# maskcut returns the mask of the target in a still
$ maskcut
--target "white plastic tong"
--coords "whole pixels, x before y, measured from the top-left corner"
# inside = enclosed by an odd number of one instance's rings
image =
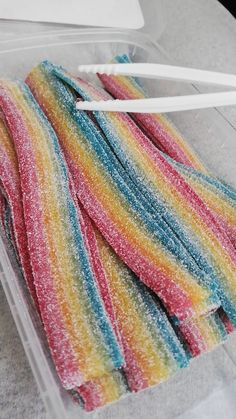
[[[236,75],[201,70],[182,67],[158,64],[140,63],[127,63],[122,64],[111,64],[79,65],[77,70],[81,73],[97,73],[111,75],[123,75],[159,79],[165,79],[186,82],[194,82],[200,84],[206,84],[231,87],[235,87],[235,90],[212,93],[179,96],[151,98],[128,100],[111,100],[89,101],[78,101],[76,105],[77,109],[84,110],[113,111],[129,112],[148,113],[158,113],[180,111],[232,105],[236,105]]]

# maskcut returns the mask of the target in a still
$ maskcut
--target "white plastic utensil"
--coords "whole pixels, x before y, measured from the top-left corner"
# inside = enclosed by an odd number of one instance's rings
[[[120,64],[82,65],[78,66],[78,71],[88,73],[97,73],[111,75],[124,75],[150,78],[174,80],[185,82],[191,82],[208,84],[221,86],[234,87],[235,91],[202,94],[182,96],[151,98],[129,100],[85,101],[79,101],[76,105],[77,109],[109,111],[115,111],[149,113],[156,113],[179,111],[205,108],[232,105],[236,105],[236,75],[194,69],[167,65],[142,63]]]
[[[223,106],[236,105],[236,91],[231,91],[229,92],[224,92],[207,94],[203,94],[169,97],[153,98],[130,100],[119,100],[83,101],[76,102],[76,108],[80,110],[90,110],[118,112],[152,113],[159,113],[189,110]]]
[[[236,87],[236,75],[202,70],[190,68],[160,64],[138,63],[125,63],[123,64],[115,63],[113,64],[103,64],[81,65],[78,66],[78,71],[88,73],[97,73],[111,75],[127,75],[148,78],[165,79],[189,82],[193,82],[210,84],[233,87]]]

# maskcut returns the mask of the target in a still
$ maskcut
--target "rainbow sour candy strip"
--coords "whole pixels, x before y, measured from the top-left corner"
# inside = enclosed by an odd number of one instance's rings
[[[84,113],[78,113],[75,109],[75,101],[72,93],[53,73],[54,67],[48,63],[43,63],[32,71],[26,80],[28,84],[56,131],[75,183],[77,194],[89,214],[108,241],[120,256],[142,280],[158,294],[168,306],[169,311],[181,321],[185,320],[189,317],[201,314],[209,311],[209,300],[213,294],[199,283],[199,279],[192,276],[162,247],[159,242],[161,236],[164,232],[154,218],[144,208],[141,201],[136,198],[135,193],[143,200],[142,196],[129,178],[93,123]],[[158,229],[158,235],[154,230]],[[148,222],[148,230],[146,226]]]
[[[40,312],[55,365],[63,385],[88,412],[118,399],[130,391],[138,391],[167,379],[180,368],[187,366],[191,358],[212,349],[226,338],[234,329],[231,319],[235,320],[234,267],[235,252],[227,235],[233,234],[233,224],[235,197],[233,190],[207,174],[177,162],[155,147],[127,114],[94,113],[76,112],[75,105],[78,94],[83,98],[99,98],[107,95],[92,85],[71,75],[48,62],[44,62],[30,73],[27,82],[36,98],[37,103],[27,85],[22,82],[0,82],[0,108],[3,113],[2,127],[7,139],[1,142],[0,169],[3,168],[3,183],[0,175],[0,219],[2,231],[20,265],[20,255],[15,236],[12,203],[18,195],[23,208],[18,218],[23,220],[26,246],[32,267],[34,284],[39,302],[38,308]],[[17,189],[9,198],[8,185],[4,171],[13,169],[13,184]],[[227,217],[220,219],[223,209],[227,210]],[[214,208],[211,204],[214,197],[218,199]],[[173,148],[179,154],[178,144]],[[188,220],[188,212],[194,220]],[[221,206],[225,196],[225,207]]]
[[[134,276],[131,272],[117,257],[81,207],[86,227],[84,233],[87,238],[92,260],[96,273],[96,279],[108,314],[121,346],[124,357],[124,365],[123,369],[127,379],[129,387],[132,391],[137,391],[151,385],[156,384],[172,375],[177,369],[186,366],[188,362],[184,351],[165,315],[148,294],[147,290],[136,283]],[[86,383],[79,387],[76,393],[73,389],[73,396],[83,400],[83,407],[89,411],[119,398],[127,391],[122,373],[117,371],[103,377]]]
[[[156,384],[174,373],[176,369],[187,365],[187,360],[184,352],[165,316],[161,312],[148,294],[144,289],[140,289],[138,284],[135,283],[131,273],[122,262],[118,260],[116,255],[106,243],[98,231],[96,231],[96,237],[98,250],[102,257],[103,267],[105,267],[111,293],[116,319],[122,339],[121,343],[123,347],[125,360],[124,370],[129,386],[132,391],[137,391],[153,384]],[[117,378],[117,373],[115,372],[102,380],[101,379],[87,383],[78,388],[78,392],[84,403],[85,410],[91,410],[105,403],[115,400],[117,397],[117,388],[111,392],[110,386],[114,383],[114,374]],[[118,376],[119,382],[122,376]]]
[[[207,175],[208,171],[188,144],[166,116],[158,114],[136,114],[132,113],[132,116],[147,135],[157,147],[166,153],[176,161],[198,170]],[[116,76],[98,75],[105,87],[115,98],[124,99],[132,99],[145,97],[145,93],[136,78],[121,76]],[[219,205],[215,205],[215,200],[209,199],[208,188],[212,182],[205,182],[205,188],[202,190],[200,195],[205,201],[211,209],[215,212],[222,227],[226,231],[235,246],[235,229],[236,217],[232,218],[232,202],[229,200],[225,201],[224,197],[218,188],[217,200]],[[114,61],[122,63],[130,62],[128,56],[125,55],[117,57]],[[195,190],[195,185],[191,183],[192,188]],[[222,205],[226,211],[221,211]]]
[[[136,120],[138,124],[143,130],[153,141],[157,146],[160,149],[174,159],[188,166],[193,167],[205,173],[206,173],[206,169],[203,164],[195,153],[183,138],[167,117],[161,114],[146,114],[132,113],[132,117]],[[137,99],[146,97],[144,92],[137,80],[137,78],[124,76],[116,76],[101,74],[97,74],[107,91],[111,93],[113,97],[121,99]],[[115,58],[112,62],[127,63],[131,62],[127,55],[122,55]]]
[[[113,372],[106,375],[105,378],[97,379],[93,382],[86,382],[83,386],[79,387],[77,391],[73,390],[74,398],[80,391],[83,395],[84,409],[90,410],[115,400],[128,391],[124,384],[124,380],[118,378],[120,374],[119,372]],[[1,136],[2,152],[4,152],[4,159],[1,153],[1,161],[5,162],[6,166],[6,156],[10,150],[10,155],[15,157],[9,162],[8,171],[9,172],[9,166],[15,174],[15,188],[18,194],[20,194],[20,181],[17,163],[17,159],[12,141],[3,121],[2,120],[1,130],[5,137]],[[0,212],[1,216],[1,224],[9,244],[10,249],[14,254],[15,259],[17,259],[13,242],[9,227],[9,214],[10,212],[5,199],[1,192],[0,196],[1,210]]]
[[[133,135],[140,137],[141,133],[137,130],[132,121],[127,115],[118,113],[112,113],[94,112],[94,118],[103,130],[108,140],[111,144],[111,147],[115,152],[125,168],[131,173],[134,181],[150,202],[151,198],[149,186],[150,181],[145,187],[145,178],[140,170],[142,161],[134,168],[131,154],[130,158],[130,150],[125,148],[129,145],[128,142]],[[185,233],[178,221],[168,209],[166,204],[160,197],[157,201],[156,196],[151,200],[154,208],[150,207],[154,216],[159,212],[161,215],[163,225],[169,237],[177,243],[176,239],[179,238],[192,255],[202,269],[208,271],[207,264],[203,256],[189,239],[189,233]],[[101,99],[107,99],[108,97],[103,91],[84,81],[66,73],[61,69],[54,68],[55,73],[71,86],[86,100]],[[187,251],[181,246],[179,257],[183,256]],[[143,140],[144,144],[148,146],[148,139],[144,137],[139,140]],[[127,128],[125,129],[125,124],[134,128],[133,132]],[[185,257],[184,261],[185,265],[189,262]],[[198,269],[197,274],[201,277],[201,273]],[[190,270],[193,269],[193,265],[189,265]],[[144,149],[141,154],[145,154],[146,150]],[[130,148],[134,145],[130,142]],[[144,201],[147,207],[147,202]]]
[[[136,359],[132,360],[132,353],[129,347],[129,341],[123,337],[123,343],[126,349],[126,369],[129,368],[129,376],[131,388],[135,390],[142,388],[160,381],[175,371],[178,366],[186,366],[185,355],[171,328],[162,316],[162,334],[165,332],[168,345],[172,344],[170,355],[168,355],[168,349],[165,349],[163,342],[160,346],[160,341],[161,337],[158,337],[158,330],[156,326],[156,321],[150,317],[149,322],[156,335],[156,339],[147,336],[146,329],[146,325],[144,322],[141,330],[140,321],[139,317],[139,328],[133,331],[133,339],[132,344],[136,353]],[[106,378],[110,385],[105,385],[105,380],[101,386],[102,379],[93,380],[79,387],[78,391],[87,397],[85,407],[91,409],[91,397],[94,401],[94,389],[99,387],[99,395],[97,394],[96,401],[99,397],[99,405],[106,403],[117,398],[119,394],[115,385],[116,381],[112,380],[113,372],[108,380],[107,375]],[[147,309],[150,311],[152,304],[155,313],[155,304],[149,302],[150,307]],[[152,369],[156,362],[158,367],[156,373]],[[141,290],[137,287],[132,291],[139,294]],[[116,295],[115,300],[119,307],[122,307],[121,301],[118,302]],[[132,319],[135,323],[135,313],[133,308],[132,315]],[[127,284],[127,299],[129,295],[128,293],[131,284]],[[127,278],[123,280],[123,290],[126,285]],[[143,336],[145,337],[146,343],[146,348],[143,344]],[[123,315],[123,324],[128,323]],[[138,360],[143,362],[138,369]],[[163,363],[163,357],[165,354],[165,366]],[[141,370],[145,380],[140,376]],[[116,265],[113,261],[113,272]],[[139,302],[143,301],[137,295],[136,299],[139,298]],[[117,280],[121,272],[117,272]],[[124,265],[122,271],[126,271]],[[132,305],[132,299],[128,305]],[[141,354],[137,357],[141,348]],[[136,368],[134,368],[134,362],[136,362]],[[119,261],[119,270],[120,268],[121,263]],[[145,305],[142,310],[145,312]],[[139,305],[139,310],[143,305]],[[110,387],[112,382],[114,387]],[[158,316],[161,317],[161,312]],[[140,338],[138,333],[140,331]],[[174,361],[175,357],[177,362]],[[155,357],[157,358],[155,362]]]
[[[125,362],[124,369],[129,386],[132,391],[137,391],[146,387],[159,383],[171,375],[178,369],[187,365],[187,358],[165,314],[143,284],[139,282],[133,273],[119,260],[117,256],[103,238],[98,230],[94,229],[97,243],[97,248],[100,256],[111,293],[113,306],[117,323],[121,337],[121,344],[123,348]]]
[[[181,173],[184,178],[204,201],[207,205],[213,211],[219,222],[222,228],[226,233],[236,249],[236,192],[232,188],[213,177],[202,173],[196,170],[176,162],[172,159],[170,159],[171,164],[174,165],[175,169]]]
[[[130,174],[133,180],[142,191],[154,204],[156,209],[160,208],[160,200],[155,202],[156,195],[164,200],[163,211],[166,218],[169,206],[186,227],[194,239],[194,242],[198,242],[203,250],[201,257],[202,262],[204,253],[214,268],[210,267],[208,262],[204,261],[207,272],[212,272],[212,278],[218,278],[219,293],[221,297],[223,306],[230,316],[232,321],[236,322],[235,302],[236,254],[231,242],[222,227],[214,212],[207,207],[204,202],[187,181],[176,169],[170,160],[165,158],[164,154],[157,150],[153,145],[126,114],[110,112],[93,112],[94,116],[119,159]],[[63,73],[63,71],[58,70],[55,72],[74,88],[87,100],[104,98],[104,94],[90,85]],[[186,241],[186,237],[178,230],[179,236]],[[231,209],[231,217],[235,219],[235,210]],[[217,198],[214,193],[213,197]],[[175,221],[175,229],[177,229]]]
[[[206,205],[170,162],[148,139],[138,128],[129,116],[123,113],[93,112],[97,122],[103,131],[112,149],[116,153],[124,168],[128,171],[134,182],[147,197],[157,211],[160,209],[160,199],[163,203],[161,209],[167,220],[168,207],[173,211],[193,238],[191,248],[193,255],[207,273],[211,273],[211,281],[216,280],[223,306],[234,322],[236,322],[235,302],[236,298],[235,290],[236,268],[236,253],[231,243],[214,214]],[[62,70],[54,68],[54,72],[75,89],[86,99],[98,99],[104,96],[99,90],[67,74]],[[189,247],[188,234],[184,235],[173,218],[168,217],[169,224],[173,224],[179,235],[185,241],[185,245]],[[198,243],[203,250],[201,254],[194,249],[194,242]],[[208,262],[203,258],[205,253]],[[156,195],[159,198],[157,202]]]
[[[59,375],[64,387],[73,388],[91,379],[102,376],[115,368],[119,368],[123,363],[123,359],[100,298],[96,285],[81,231],[81,225],[82,219],[77,205],[72,182],[60,151],[56,136],[53,130],[25,84],[21,82],[1,82],[0,93],[0,106],[4,115],[15,146],[21,178],[22,195],[30,258],[34,276],[34,281],[43,321],[52,355]]]

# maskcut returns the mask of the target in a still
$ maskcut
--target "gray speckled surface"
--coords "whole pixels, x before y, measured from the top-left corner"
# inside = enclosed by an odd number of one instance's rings
[[[186,65],[228,72],[235,72],[236,66],[235,48],[236,44],[236,26],[234,18],[215,0],[165,0],[167,26],[159,41],[176,63]],[[212,353],[205,355],[193,362],[190,368],[186,371],[182,371],[170,380],[156,388],[120,402],[114,411],[112,406],[104,410],[99,411],[93,416],[102,419],[120,418],[129,419],[142,419],[147,411],[149,412],[148,419],[171,419],[189,409],[209,394],[213,388],[219,388],[236,377],[236,357],[235,352],[236,336],[232,336],[225,346],[221,346]],[[39,394],[4,295],[2,288],[0,288],[0,419],[45,419],[46,415]],[[224,144],[221,138],[218,152],[212,152],[207,146],[203,149],[209,154],[210,165],[220,174],[224,174]],[[234,128],[236,128],[236,107],[221,110],[223,117],[229,121]],[[232,183],[236,184],[235,169],[236,154],[229,160],[231,166],[226,169]],[[125,414],[125,408],[129,403],[129,413]],[[235,136],[232,140],[232,147],[236,145]],[[11,31],[6,36],[15,36]],[[196,140],[199,135],[196,131]],[[186,134],[188,128],[186,123]]]

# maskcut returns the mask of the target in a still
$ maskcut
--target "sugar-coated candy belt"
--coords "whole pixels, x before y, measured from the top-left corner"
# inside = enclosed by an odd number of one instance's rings
[[[157,147],[178,162],[198,170],[203,174],[209,174],[209,172],[176,128],[165,115],[155,114],[132,114],[132,118],[134,118],[145,133],[153,142]],[[116,76],[98,75],[105,87],[115,98],[124,99],[132,99],[145,97],[145,93],[140,83],[137,78],[124,76]],[[218,190],[217,198],[219,206],[214,205],[214,199],[209,199],[208,190],[205,188],[204,195],[200,194],[211,208],[215,211],[218,217],[218,221],[220,221],[224,230],[227,226],[226,230],[234,245],[235,245],[235,229],[236,217],[233,218],[229,213],[231,210],[232,202],[226,201],[220,190]],[[130,62],[130,58],[126,55],[116,57],[115,61],[122,63]],[[221,205],[225,208],[227,207],[227,211],[222,211]]]
[[[96,379],[92,381],[86,382],[80,386],[72,389],[71,393],[76,400],[81,400],[83,407],[87,410],[92,410],[97,407],[118,399],[128,391],[127,384],[121,372],[115,370],[110,373]],[[13,234],[13,229],[11,228],[12,220],[10,208],[6,198],[6,192],[2,183],[1,187],[0,198],[0,225],[5,237],[8,241],[8,247],[12,256],[16,262],[20,263],[18,256],[20,249],[15,242],[15,238]],[[1,156],[6,156],[9,152],[12,157],[10,166],[6,166],[10,169],[15,172],[15,187],[14,189],[17,197],[21,193],[20,182],[20,178],[14,146],[9,133],[3,121],[1,121],[1,132],[0,141],[2,146],[1,151],[0,169],[1,173],[0,179],[4,181],[4,176],[2,176],[3,164],[6,165],[6,159]],[[104,284],[103,285],[104,304],[110,296]],[[35,301],[37,309],[40,310],[36,299]],[[21,216],[22,218],[23,216],[22,223],[24,219],[22,211]]]
[[[168,252],[174,253],[191,274],[197,274],[198,279],[202,279],[201,285],[209,287],[213,294],[218,291],[223,307],[228,313],[232,321],[236,322],[235,300],[236,262],[236,252],[230,240],[223,230],[215,215],[168,159],[157,149],[152,144],[127,115],[118,113],[112,113],[94,112],[94,116],[105,135],[110,147],[103,141],[103,137],[97,132],[93,121],[87,122],[87,132],[83,133],[95,149],[93,138],[88,136],[89,131],[100,137],[99,148],[102,144],[110,162],[117,155],[118,159],[113,160],[117,167],[118,175],[122,175],[122,168],[126,169],[132,181],[123,175],[126,184],[130,185],[130,189],[138,198],[140,203],[143,200],[147,216],[147,209],[150,203],[156,219],[159,211],[163,217],[151,222],[151,229],[157,233]],[[100,91],[47,63],[43,63],[40,69],[47,77],[51,77],[51,85],[52,93],[56,92],[64,100],[73,111],[73,95],[66,91],[64,86],[60,89],[60,82],[56,79],[56,75],[73,88],[86,99],[102,97]],[[177,312],[172,311],[168,298],[159,291],[159,295],[164,299],[172,314],[178,316]],[[178,235],[178,241],[176,246],[176,236],[171,235],[171,227]],[[63,138],[63,147],[69,148],[68,142]],[[77,114],[74,118],[78,124],[81,116]],[[36,94],[39,101],[40,88],[36,88]],[[163,232],[168,234],[169,241],[165,239]],[[187,255],[182,242],[191,254]],[[208,300],[208,310],[212,309]],[[170,249],[170,245],[174,242],[175,246]],[[170,207],[172,214],[167,212]],[[202,314],[197,309],[196,314]],[[101,156],[96,155],[98,161]],[[119,166],[120,161],[124,167]],[[193,257],[196,263],[193,263]]]
[[[50,98],[52,102],[54,98],[53,94],[49,95],[48,91],[46,96],[44,93],[47,89],[46,90],[47,82],[51,81],[52,85],[50,86],[48,84],[48,88],[50,87],[52,91],[55,95],[56,86],[60,90],[59,84],[52,76],[50,80],[50,74],[51,68],[50,64],[45,63],[46,69],[48,72],[46,79],[45,68],[41,69],[37,69],[32,73],[28,79],[28,83],[29,83],[34,93],[37,98],[41,103],[41,104],[48,113],[49,118],[54,121],[56,128],[56,121],[60,121],[60,118],[56,119],[59,112],[58,107],[57,107],[55,112],[53,112],[53,108],[55,111],[55,108],[50,101]],[[73,158],[66,149],[66,154],[68,159],[68,163],[71,167],[71,171],[74,175],[75,182],[79,179],[77,172],[73,166],[72,162]],[[65,146],[64,146],[66,139],[66,133],[64,137],[63,147],[65,152]],[[63,131],[60,131],[60,126],[57,126],[57,132],[63,133]],[[44,90],[42,87],[43,83],[43,76],[45,81]],[[37,73],[37,80],[35,80],[33,76]],[[40,81],[40,76],[42,82],[37,84],[37,81]],[[68,134],[70,135],[70,140],[72,143],[72,135]],[[68,103],[67,101],[70,99],[70,95],[65,102]],[[59,101],[61,91],[59,91]],[[73,103],[72,105],[72,113],[73,111]],[[62,86],[62,93],[64,89]],[[41,85],[41,90],[40,87],[40,83]]]
[[[96,262],[98,270],[99,256],[103,247],[103,263],[100,267],[100,272],[96,271],[96,281],[101,293],[106,310],[118,339],[120,335],[121,351],[124,355],[124,368],[127,373],[127,378],[131,389],[136,391],[140,389],[159,382],[173,373],[179,367],[185,366],[187,362],[185,353],[166,317],[152,300],[147,300],[148,291],[138,286],[126,267],[119,262],[116,256],[112,254],[112,249],[107,246],[97,231],[95,236],[92,225],[81,207],[81,226],[84,236],[88,249],[92,252],[91,256],[97,255]],[[114,373],[106,374],[106,381],[110,382],[110,389],[98,378],[90,382],[86,381],[77,390],[87,402],[86,408],[91,409],[91,398],[96,389],[97,393],[97,405],[105,403],[122,394],[120,381],[114,380]],[[49,342],[53,351],[54,348],[51,342],[50,330],[47,323],[48,319],[45,315],[43,304],[47,303],[48,296],[39,293],[39,303]],[[4,95],[10,100],[11,89],[16,89],[21,101],[25,101],[21,93],[30,94],[25,87],[12,84],[5,88]],[[71,375],[71,370],[65,370],[63,377],[60,371],[60,366],[54,352],[53,352],[54,360],[63,383],[67,388]],[[91,233],[94,235],[99,254],[94,253],[95,247],[91,245],[92,241]],[[105,282],[101,283],[101,270],[106,264],[106,273],[104,268]],[[127,322],[127,308],[132,318],[132,322]],[[113,286],[111,293],[112,299],[108,304],[109,294],[108,290]],[[31,115],[31,121],[35,124],[40,122]],[[146,330],[148,320],[150,331]],[[7,110],[3,107],[7,119]],[[24,214],[27,222],[28,214]],[[133,321],[137,327],[133,329]],[[114,266],[111,273],[110,266]],[[12,121],[10,127],[13,131]],[[35,215],[35,221],[39,221]],[[91,266],[95,266],[91,260]],[[117,331],[116,322],[119,326]],[[15,152],[12,144],[12,151]],[[19,102],[15,103],[19,107]],[[28,160],[24,160],[25,165]]]
[[[158,148],[174,159],[188,166],[194,167],[199,170],[206,172],[208,172],[199,158],[194,152],[189,145],[167,117],[161,114],[136,114],[132,113],[132,117],[136,120],[138,124],[147,135],[151,138]],[[138,79],[134,77],[99,74],[99,77],[107,91],[111,93],[113,97],[120,99],[133,99],[144,98],[146,95]],[[125,63],[132,62],[126,54],[115,57],[114,62]]]
[[[108,98],[105,91],[74,76],[48,62],[44,62],[30,72],[26,83],[0,81],[0,230],[12,256],[22,272],[35,303],[45,330],[54,363],[62,384],[87,412],[119,399],[131,391],[138,391],[167,379],[179,369],[187,366],[191,358],[212,349],[232,332],[236,323],[235,256],[235,191],[209,174],[193,151],[163,116],[135,115],[135,121],[125,114],[78,112],[75,107],[76,99]],[[115,96],[143,95],[142,89],[136,79],[101,76],[105,85]],[[118,59],[127,62],[127,56]]]
[[[211,266],[204,261],[207,271],[211,270],[212,276],[220,285],[219,293],[224,307],[229,312],[232,321],[236,321],[234,305],[235,305],[236,253],[234,248],[236,219],[235,194],[233,190],[226,187],[215,179],[180,164],[175,164],[174,160],[168,158],[156,148],[138,128],[126,114],[94,112],[98,123],[122,162],[133,175],[133,179],[137,184],[141,178],[141,189],[145,183],[150,201],[156,194],[165,200],[165,208],[169,205],[186,227],[196,243],[198,242]],[[105,93],[80,80],[67,76],[67,80],[85,100],[97,99],[107,97]],[[104,85],[109,87],[107,78],[111,78],[114,84],[112,93],[119,97],[119,88],[128,85],[136,85],[136,80],[123,77],[121,82],[119,77],[109,76],[100,76],[105,78]],[[197,160],[192,157],[195,166]],[[228,197],[225,193],[228,188]],[[182,234],[178,229],[178,235]],[[151,119],[156,116],[150,115]]]
[[[27,78],[27,82],[57,133],[75,184],[77,194],[90,216],[111,245],[119,255],[138,276],[151,288],[158,294],[168,307],[171,314],[181,321],[185,320],[190,317],[208,312],[211,305],[217,308],[218,301],[214,300],[214,295],[200,277],[188,270],[184,264],[178,262],[178,249],[176,245],[166,233],[159,219],[149,211],[149,206],[143,195],[133,182],[115,154],[106,142],[94,123],[86,114],[75,110],[75,98],[69,89],[54,73],[54,67],[48,63],[42,63],[39,67],[33,70]]]
[[[177,162],[172,159],[171,162],[180,173],[213,212],[222,228],[226,233],[235,248],[236,248],[236,214],[235,216],[236,208],[236,193],[233,189],[219,181],[219,180],[201,172]]]
[[[73,191],[73,185],[59,147],[57,139],[41,110],[38,106],[26,85],[20,82],[6,82],[1,84],[0,99],[0,105],[5,117],[16,151],[21,179],[24,213],[30,258],[40,310],[52,355],[58,372],[65,388],[72,388],[122,365],[123,360],[113,331],[108,320],[96,286],[93,273],[81,230],[81,220],[78,206]]]
[[[153,154],[153,148],[145,137],[134,125],[131,119],[126,115],[122,114],[95,112],[95,117],[106,135],[123,164],[128,167],[130,172],[132,171],[134,181],[138,182],[140,178],[139,185],[142,190],[147,193],[150,201],[150,190],[147,191],[150,181],[150,175],[144,170],[148,170],[148,162],[146,158],[146,168],[143,164],[143,176],[141,179],[140,160],[137,159],[142,155],[144,161],[144,156],[147,149]],[[233,223],[235,224],[235,210],[236,204],[234,192],[215,179],[191,168],[176,162],[172,159],[169,159],[170,163],[174,164],[176,170],[180,171],[192,188],[197,190],[210,207],[214,207],[216,213],[215,218],[224,229],[232,234],[232,239],[235,233],[235,229]],[[94,88],[91,84],[87,83],[82,80],[75,79],[71,76],[67,76],[67,80],[78,92],[84,99],[103,99],[108,95],[100,90]],[[168,217],[170,224],[174,224],[175,230],[189,248],[190,244],[179,228],[177,227],[176,219]],[[129,151],[133,143],[129,141],[132,135],[138,137],[133,139],[137,142],[142,142],[142,149],[138,143],[133,151],[133,156]],[[158,205],[158,209],[162,209],[164,217],[167,218],[167,211],[166,204],[161,206],[160,196],[159,198]],[[166,189],[161,187],[159,178],[158,190],[156,192]],[[224,219],[222,214],[227,214],[227,219],[228,225]],[[163,159],[168,161],[167,155],[163,155]],[[143,186],[145,180],[147,184],[146,190]],[[140,151],[139,155],[134,155],[135,149],[137,153]],[[185,176],[191,172],[191,178]],[[229,195],[225,196],[226,188]],[[194,177],[201,182],[194,181]],[[159,153],[160,158],[163,153]],[[133,131],[130,130],[133,126]]]

